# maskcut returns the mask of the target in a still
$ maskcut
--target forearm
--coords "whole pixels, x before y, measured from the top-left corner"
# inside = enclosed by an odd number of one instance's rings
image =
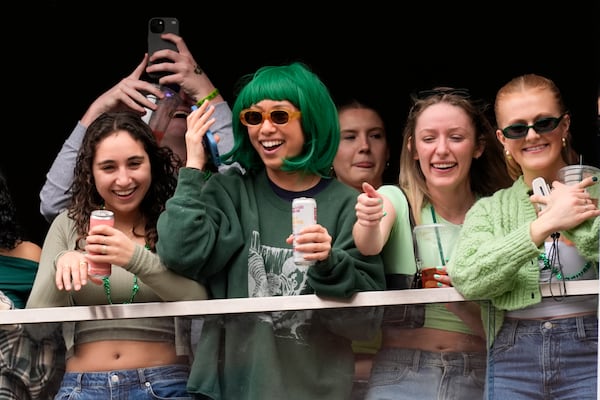
[[[169,270],[162,264],[158,255],[147,250],[143,246],[137,245],[131,260],[124,268],[130,272],[136,274],[146,284],[151,287],[156,294],[164,301],[174,301],[203,300],[208,298],[206,290],[199,282],[186,278]]]
[[[215,122],[210,130],[220,138],[217,144],[220,156],[232,150],[234,142],[232,127],[232,112],[227,102],[214,102],[215,110],[213,116],[215,118]],[[232,165],[221,164],[219,167],[219,172],[223,172],[232,167],[238,167],[240,166],[236,163]]]
[[[369,226],[364,226],[359,222],[355,222],[353,229],[353,236],[357,248],[363,255],[375,255],[380,253],[385,244],[381,230],[380,224]]]
[[[73,180],[73,173],[78,152],[86,132],[86,127],[78,122],[76,126],[63,145],[46,176],[46,180],[40,192],[40,212],[49,223],[63,210],[68,206],[70,199],[70,195],[68,192]]]

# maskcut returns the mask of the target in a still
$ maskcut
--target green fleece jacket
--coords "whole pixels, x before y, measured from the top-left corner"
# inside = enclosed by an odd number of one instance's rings
[[[537,218],[535,207],[529,200],[530,187],[525,184],[522,175],[511,187],[497,191],[494,195],[478,200],[467,213],[453,256],[447,267],[455,288],[467,299],[490,299],[495,318],[487,320],[489,311],[483,306],[484,323],[490,334],[490,345],[501,327],[505,311],[516,310],[541,302],[540,273],[537,256],[545,251],[543,245],[538,248],[530,237],[530,223]],[[598,261],[600,217],[586,221],[573,229],[560,233],[574,243],[578,251],[586,260]]]
[[[358,291],[385,290],[383,262],[380,256],[363,257],[356,248],[352,236],[352,227],[356,219],[354,208],[358,192],[334,179],[323,180],[316,191],[292,193],[273,187],[264,171],[257,174],[243,174],[235,169],[213,176],[205,184],[200,171],[183,167],[179,173],[178,185],[175,194],[167,203],[157,223],[159,238],[156,250],[166,266],[176,272],[205,284],[213,298],[239,298],[312,294],[347,299]],[[351,387],[354,363],[350,336],[344,336],[340,309],[315,311],[307,310],[210,317],[205,320],[188,385],[189,392],[204,394],[214,399],[348,399]],[[332,247],[329,258],[312,266],[296,265],[292,258],[292,246],[285,241],[292,232],[291,197],[315,197],[317,204],[317,222],[327,228],[332,238]]]

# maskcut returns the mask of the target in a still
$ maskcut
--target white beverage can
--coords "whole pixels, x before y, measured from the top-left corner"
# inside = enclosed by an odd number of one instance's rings
[[[292,204],[292,225],[294,238],[293,249],[293,258],[295,263],[301,265],[311,265],[315,264],[315,261],[308,261],[304,259],[304,253],[302,252],[296,251],[296,246],[295,237],[304,227],[315,224],[317,221],[317,205],[315,199],[303,197],[293,199]]]

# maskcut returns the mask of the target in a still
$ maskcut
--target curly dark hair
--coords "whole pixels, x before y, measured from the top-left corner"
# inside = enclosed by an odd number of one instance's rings
[[[89,227],[89,218],[92,210],[103,208],[104,201],[96,189],[92,168],[97,146],[103,139],[117,131],[125,131],[135,140],[142,143],[150,161],[152,178],[152,183],[140,205],[140,210],[145,219],[145,242],[153,252],[158,238],[156,227],[158,217],[165,207],[166,200],[173,195],[177,181],[177,173],[182,164],[181,160],[169,147],[162,147],[157,143],[152,131],[139,115],[129,112],[111,112],[100,115],[88,128],[77,157],[74,173],[74,178],[71,188],[72,194],[71,201],[68,211],[68,216],[75,221],[76,230],[80,238],[86,237]]]
[[[23,240],[23,232],[17,218],[17,211],[12,198],[6,178],[0,170],[0,249],[4,249],[11,250],[17,247]]]

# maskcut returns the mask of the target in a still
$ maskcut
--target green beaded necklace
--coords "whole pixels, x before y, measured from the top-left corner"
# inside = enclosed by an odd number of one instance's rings
[[[106,296],[109,304],[113,304],[111,296],[111,291],[110,278],[108,277],[103,277],[103,285]],[[122,303],[124,304],[128,304],[133,303],[133,301],[136,295],[139,290],[138,280],[137,275],[134,275],[133,287],[132,288],[132,293],[129,300]]]
[[[110,277],[107,276],[102,278],[104,290],[109,304],[113,304],[111,296],[111,290]],[[138,277],[134,274],[133,284],[132,289],[132,293],[128,301],[123,302],[123,304],[129,304],[133,303],[135,297],[139,290]],[[147,244],[144,246],[146,250],[150,250],[149,244]]]
[[[577,279],[584,275],[592,266],[594,262],[588,261],[580,271],[572,275],[566,276],[563,277],[562,273],[557,268],[551,267],[550,262],[548,258],[545,253],[541,253],[538,257],[538,261],[539,260],[543,262],[543,266],[542,270],[551,270],[551,274],[556,276],[557,280],[572,280]]]

